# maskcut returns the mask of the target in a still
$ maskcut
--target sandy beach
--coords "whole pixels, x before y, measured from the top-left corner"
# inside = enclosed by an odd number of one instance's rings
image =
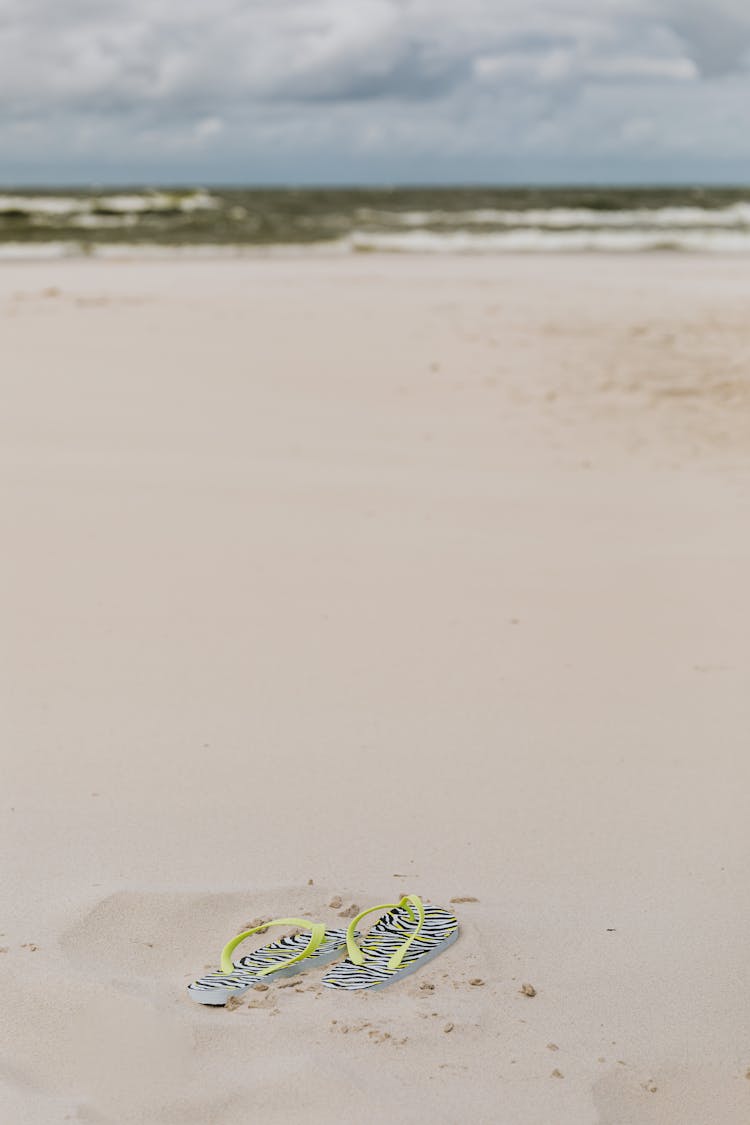
[[[2,496],[2,716],[0,1120],[17,1125],[210,1125],[392,1122],[409,1125],[744,1125],[750,1118],[750,831],[749,824],[750,280],[747,259],[682,255],[435,257],[362,256],[3,263],[0,269],[0,489]],[[410,891],[458,913],[461,940],[421,972],[383,992],[345,995],[321,987],[316,972],[251,995],[232,1011],[191,1004],[185,985],[216,964],[221,945],[252,919],[301,913],[341,927],[347,908],[391,901]]]

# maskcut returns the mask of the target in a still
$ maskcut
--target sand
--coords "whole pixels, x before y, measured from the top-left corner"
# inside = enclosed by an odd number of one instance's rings
[[[745,260],[668,256],[460,259],[380,258],[5,264],[0,270],[2,587],[2,855],[0,1119],[18,1125],[72,1122],[157,1125],[381,1121],[418,1125],[744,1125],[750,1116],[748,807],[750,495],[750,274]],[[250,993],[234,1011],[201,1009],[184,994],[237,928],[258,917],[301,912],[341,926],[341,910],[394,899],[409,890],[457,911],[461,940],[422,972],[382,993],[339,995],[308,974],[293,987]]]

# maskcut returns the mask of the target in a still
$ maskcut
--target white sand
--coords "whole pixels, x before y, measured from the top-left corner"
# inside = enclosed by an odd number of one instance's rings
[[[74,1122],[157,1125],[391,1121],[406,1125],[744,1125],[750,1116],[749,862],[750,272],[745,260],[633,257],[9,264],[0,269],[3,721],[0,1120],[17,1125]],[[421,973],[383,993],[344,995],[321,989],[314,974],[231,1012],[198,1008],[183,991],[237,928],[258,916],[301,911],[343,925],[326,905],[335,893],[362,907],[410,890],[443,905],[460,895],[461,941]]]

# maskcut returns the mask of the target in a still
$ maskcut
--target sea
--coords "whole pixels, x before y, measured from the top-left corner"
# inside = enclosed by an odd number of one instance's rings
[[[99,257],[313,253],[466,254],[659,251],[733,254],[750,252],[750,187],[421,187],[302,188],[132,187],[118,188],[0,189],[0,259],[44,258],[89,255]]]

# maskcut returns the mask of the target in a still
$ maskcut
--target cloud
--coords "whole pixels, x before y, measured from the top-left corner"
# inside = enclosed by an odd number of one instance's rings
[[[701,75],[706,78],[714,78],[733,74],[746,68],[750,46],[750,9],[744,0],[720,0],[715,5],[700,0],[671,0],[664,6],[664,20],[682,41],[687,54],[692,58]]]
[[[300,180],[314,163],[356,163],[360,152],[382,163],[381,177],[418,154],[432,164],[463,158],[499,168],[538,146],[586,154],[586,160],[609,159],[613,136],[645,162],[655,145],[668,152],[678,134],[685,152],[685,111],[690,106],[695,158],[716,150],[717,134],[701,135],[700,122],[739,121],[736,104],[750,92],[750,14],[743,0],[536,0],[395,0],[64,0],[0,0],[0,145],[7,176],[26,168],[54,178],[54,166],[153,169],[154,178],[169,178],[168,154],[205,152],[212,169],[234,167],[245,153],[248,178],[270,175],[274,167],[297,167]],[[719,129],[726,158],[738,157],[744,144],[743,126]]]

